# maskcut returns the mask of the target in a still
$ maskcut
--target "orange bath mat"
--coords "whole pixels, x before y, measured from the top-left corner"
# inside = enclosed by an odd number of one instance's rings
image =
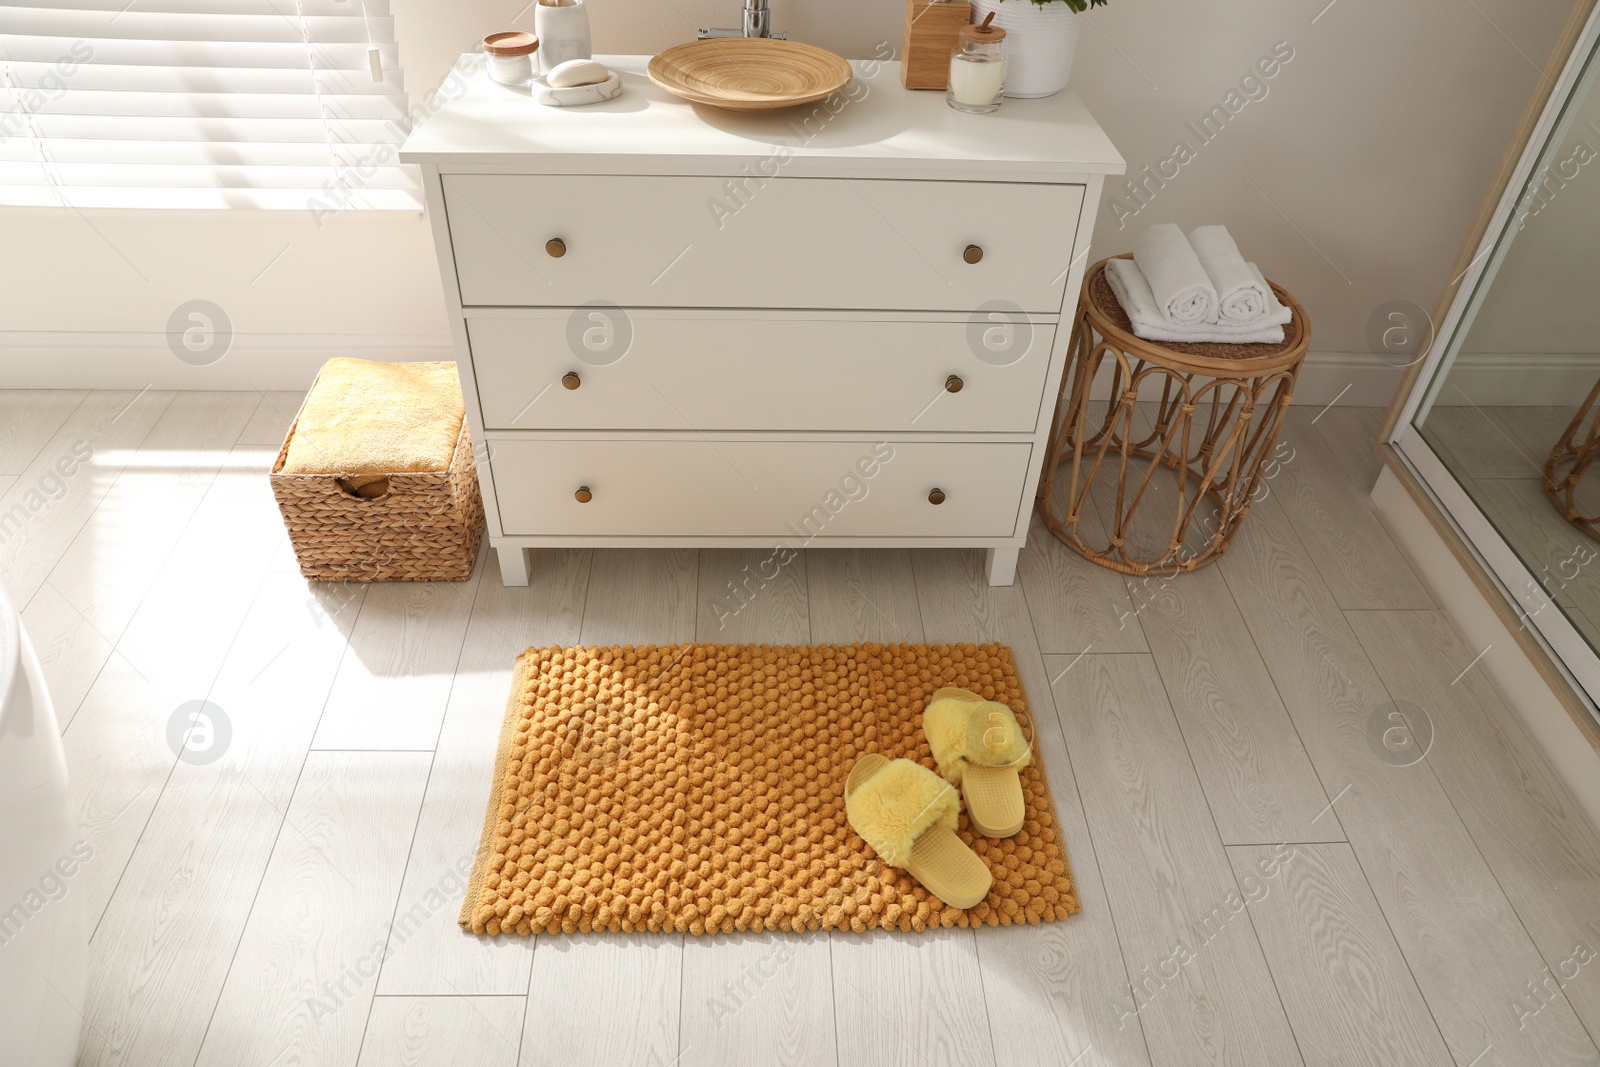
[[[1028,816],[1021,832],[1001,841],[977,835],[963,812],[958,832],[994,873],[990,895],[968,911],[947,907],[905,872],[884,865],[846,821],[843,787],[856,757],[871,751],[936,768],[921,726],[921,712],[938,688],[960,686],[1009,705],[1028,738],[1034,726],[1012,653],[1003,645],[742,646],[688,645],[528,649],[518,658],[483,833],[459,922],[474,934],[652,930],[704,934],[739,930],[898,929],[1028,923],[1064,918],[1080,909],[1039,753],[1020,773]]]

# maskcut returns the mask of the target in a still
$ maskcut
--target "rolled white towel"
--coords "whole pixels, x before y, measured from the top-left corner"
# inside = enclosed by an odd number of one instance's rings
[[[1189,233],[1188,240],[1215,289],[1218,300],[1218,323],[1243,325],[1260,323],[1268,315],[1272,295],[1270,289],[1245,260],[1225,226],[1211,225],[1196,228]]]
[[[1189,343],[1205,342],[1281,344],[1285,338],[1283,326],[1291,320],[1292,312],[1274,299],[1275,310],[1262,322],[1245,326],[1203,323],[1187,327],[1175,326],[1162,316],[1149,284],[1135,260],[1111,259],[1106,266],[1107,281],[1129,318],[1136,336],[1153,341]]]
[[[1134,259],[1146,279],[1162,316],[1175,326],[1186,326],[1217,322],[1218,294],[1195,252],[1182,232],[1175,224],[1152,225],[1138,240],[1134,249]]]

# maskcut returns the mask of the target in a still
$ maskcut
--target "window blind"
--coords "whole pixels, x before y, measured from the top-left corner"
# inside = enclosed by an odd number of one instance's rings
[[[413,168],[399,165],[396,151],[409,125],[389,0],[25,0],[0,5],[0,204],[39,206],[305,209],[322,219],[345,208],[420,209],[419,183]]]

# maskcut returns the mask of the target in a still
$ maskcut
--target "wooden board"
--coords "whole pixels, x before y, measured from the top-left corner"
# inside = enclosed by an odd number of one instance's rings
[[[227,716],[230,736],[225,751],[212,763],[178,762],[172,770],[92,941],[88,1010],[106,1040],[93,1045],[83,1064],[161,1067],[195,1061],[204,1032],[192,1020],[209,1017],[222,990],[276,841],[282,834],[297,835],[284,821],[319,716],[359,608],[363,588],[352,589],[349,600],[326,601],[296,571],[280,570],[266,575],[209,698]]]
[[[1152,1063],[1160,1067],[1193,1067],[1200,1064],[1292,1064],[1301,1059],[1199,782],[1153,663],[1145,656],[1085,655],[1054,687],[1058,711],[1074,762],[1088,824],[1097,830],[1095,842],[1130,984],[1103,994],[1115,1024],[1141,1023]],[[1063,672],[1066,663],[1051,656],[1046,667]]]
[[[469,582],[374,583],[368,592],[349,649],[319,724],[314,747],[321,749],[432,750],[436,745],[472,608],[471,600],[482,570],[482,558]]]
[[[1250,916],[1307,1063],[1398,1064],[1456,1067],[1350,848],[1343,844],[1300,844],[1289,862],[1280,863],[1270,846],[1229,847],[1228,852],[1237,879],[1250,904]],[[1279,870],[1275,884],[1262,872]]]
[[[1141,616],[1161,677],[1224,844],[1268,844],[1285,841],[1328,841],[1344,839],[1336,812],[1328,810],[1330,797],[1317,776],[1244,620],[1251,615],[1267,616],[1276,625],[1286,625],[1281,608],[1265,588],[1247,585],[1243,594],[1232,594],[1216,566],[1171,578],[1155,592]]]
[[[525,997],[401,997],[377,996],[373,1002],[364,1035],[358,1067],[429,1067],[447,1064],[469,1064],[473,1067],[518,1067]]]
[[[1600,937],[1600,869],[1600,832],[1593,827],[1480,664],[1472,664],[1481,650],[1470,648],[1441,614],[1374,612],[1355,615],[1352,625],[1394,699],[1414,702],[1432,718],[1435,734],[1427,760],[1502,887],[1551,973],[1574,975],[1545,994],[1559,1008],[1569,1002],[1592,1036],[1600,1033],[1600,982],[1584,982],[1572,961],[1576,941]],[[1545,1024],[1546,1007],[1525,1025],[1529,1031]],[[1511,1004],[1524,1003],[1528,993],[1511,993]]]
[[[840,549],[809,549],[806,554],[811,637],[816,643],[843,643],[868,641],[916,643],[925,640],[910,551],[905,549]]]
[[[1295,458],[1284,464],[1282,472],[1270,483],[1273,494],[1283,501],[1298,533],[1313,552],[1317,566],[1343,608],[1432,608],[1434,603],[1400,548],[1390,540],[1368,494],[1371,485],[1361,486],[1343,468],[1338,456],[1310,422],[1314,413],[1292,408],[1286,418],[1284,438],[1295,451]]]
[[[233,1067],[241,1063],[353,1063],[357,1060],[383,950],[383,936],[399,902],[400,885],[432,754],[405,752],[329,752],[309,754],[278,839],[196,1062],[197,1067]]]
[[[576,644],[590,568],[590,552],[581,550],[539,552],[528,588],[506,588],[500,583],[494,553],[484,552],[483,572],[449,697],[415,838],[408,859],[401,899],[425,903],[412,915],[396,913],[377,989],[380,995],[401,994],[435,996],[526,993],[530,978],[534,944],[517,938],[472,937],[462,932],[456,921],[470,864],[475,856],[492,782],[494,761],[516,656],[529,645]],[[426,907],[429,889],[448,899],[445,907]]]
[[[1594,1062],[1594,1050],[1577,1019],[1564,1004],[1543,1011],[1538,1026],[1520,1027],[1509,1006],[1544,965],[1499,881],[1426,760],[1401,765],[1414,754],[1401,748],[1399,756],[1371,736],[1374,717],[1386,725],[1391,694],[1350,625],[1373,613],[1343,613],[1275,499],[1254,513],[1220,565],[1232,588],[1248,588],[1245,579],[1278,591],[1289,620],[1258,614],[1247,616],[1248,624],[1316,768],[1330,791],[1354,852],[1444,1038],[1460,1063],[1469,1063],[1491,1045],[1506,1063]]]

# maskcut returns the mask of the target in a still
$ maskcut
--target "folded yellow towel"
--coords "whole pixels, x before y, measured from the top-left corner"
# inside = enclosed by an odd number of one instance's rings
[[[282,472],[289,474],[385,474],[393,472],[437,471],[448,470],[465,413],[455,362],[389,363],[337,357],[326,362],[303,407],[288,447]]]

